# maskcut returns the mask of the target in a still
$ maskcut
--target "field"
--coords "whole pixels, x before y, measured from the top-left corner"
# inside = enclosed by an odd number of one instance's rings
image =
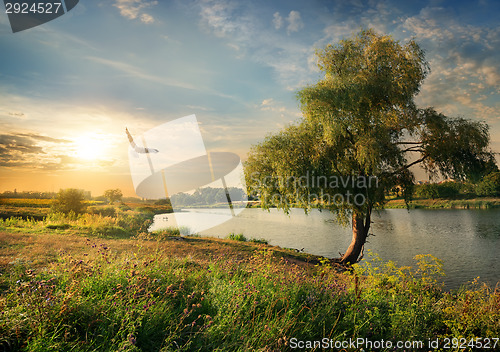
[[[418,256],[414,269],[374,260],[373,264],[363,263],[348,271],[339,270],[323,258],[246,240],[243,235],[231,235],[232,240],[181,236],[174,230],[151,234],[145,232],[153,214],[150,209],[114,206],[114,215],[86,214],[70,218],[54,213],[41,221],[12,218],[0,221],[0,350],[19,351],[277,351],[297,350],[319,351],[329,344],[325,350],[341,350],[343,342],[357,341],[343,349],[347,351],[377,350],[394,351],[398,340],[407,344],[406,350],[432,350],[453,351],[478,350],[479,344],[500,348],[500,289],[473,282],[457,291],[445,292],[436,280],[442,273],[439,260],[430,256]],[[437,350],[428,345],[433,341],[440,343]]]

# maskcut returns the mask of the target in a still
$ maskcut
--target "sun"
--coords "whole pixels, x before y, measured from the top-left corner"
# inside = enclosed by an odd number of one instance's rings
[[[108,147],[108,143],[101,136],[97,135],[85,135],[79,137],[75,139],[75,156],[80,159],[87,160],[97,160],[102,158],[106,156],[107,151]]]

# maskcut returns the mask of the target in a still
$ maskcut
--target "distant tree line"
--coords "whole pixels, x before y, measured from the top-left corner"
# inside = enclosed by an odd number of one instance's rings
[[[56,197],[57,193],[55,192],[40,192],[28,191],[18,192],[16,190],[12,191],[6,191],[2,193],[0,193],[0,198],[9,198],[30,199],[52,199]]]
[[[500,172],[493,172],[483,177],[483,179],[477,183],[461,182],[450,181],[439,183],[432,183],[416,185],[414,195],[418,198],[436,199],[436,198],[483,197],[500,197]]]
[[[193,194],[183,193],[179,193],[171,196],[170,198],[172,205],[176,206],[209,205],[213,205],[217,203],[222,203],[227,202],[226,192],[224,188],[217,188],[207,187],[205,188],[197,189]],[[230,196],[231,201],[242,201],[247,198],[245,198],[245,194],[242,189],[233,187],[229,187],[228,192]]]

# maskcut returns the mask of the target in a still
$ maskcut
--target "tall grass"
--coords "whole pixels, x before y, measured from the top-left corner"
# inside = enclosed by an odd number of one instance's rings
[[[74,231],[82,233],[86,235],[92,235],[105,237],[109,236],[116,237],[128,237],[147,231],[152,222],[153,214],[129,210],[123,211],[122,210],[114,211],[115,216],[107,216],[102,214],[111,213],[108,209],[101,213],[97,212],[91,213],[76,214],[71,212],[69,214],[59,213],[50,213],[42,220],[34,220],[31,218],[11,217],[6,219],[0,219],[0,229],[12,228],[16,228],[20,231],[41,231],[45,229],[53,230]]]
[[[396,266],[390,262],[355,266],[351,273],[339,274],[325,262],[312,273],[307,269],[278,258],[267,248],[257,251],[251,259],[245,262],[229,260],[222,254],[209,263],[190,259],[178,259],[166,256],[160,251],[147,254],[140,245],[131,247],[129,252],[118,257],[106,244],[88,240],[88,254],[81,257],[62,256],[46,270],[35,272],[22,262],[14,266],[4,286],[6,290],[0,297],[0,342],[14,350],[37,351],[275,351],[291,350],[292,338],[305,341],[327,338],[339,341],[361,337],[373,340],[423,340],[448,337],[464,338],[497,337],[500,333],[500,292],[476,283],[452,293],[443,292],[436,280],[441,271],[440,262],[430,256],[418,257],[417,269]]]

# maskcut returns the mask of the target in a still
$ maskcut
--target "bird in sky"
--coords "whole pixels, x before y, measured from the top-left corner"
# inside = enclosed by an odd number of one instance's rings
[[[126,132],[131,146],[137,154],[138,153],[142,154],[151,153],[156,153],[160,152],[158,150],[153,148],[149,148],[141,147],[137,146],[128,130],[128,128],[126,128]]]

